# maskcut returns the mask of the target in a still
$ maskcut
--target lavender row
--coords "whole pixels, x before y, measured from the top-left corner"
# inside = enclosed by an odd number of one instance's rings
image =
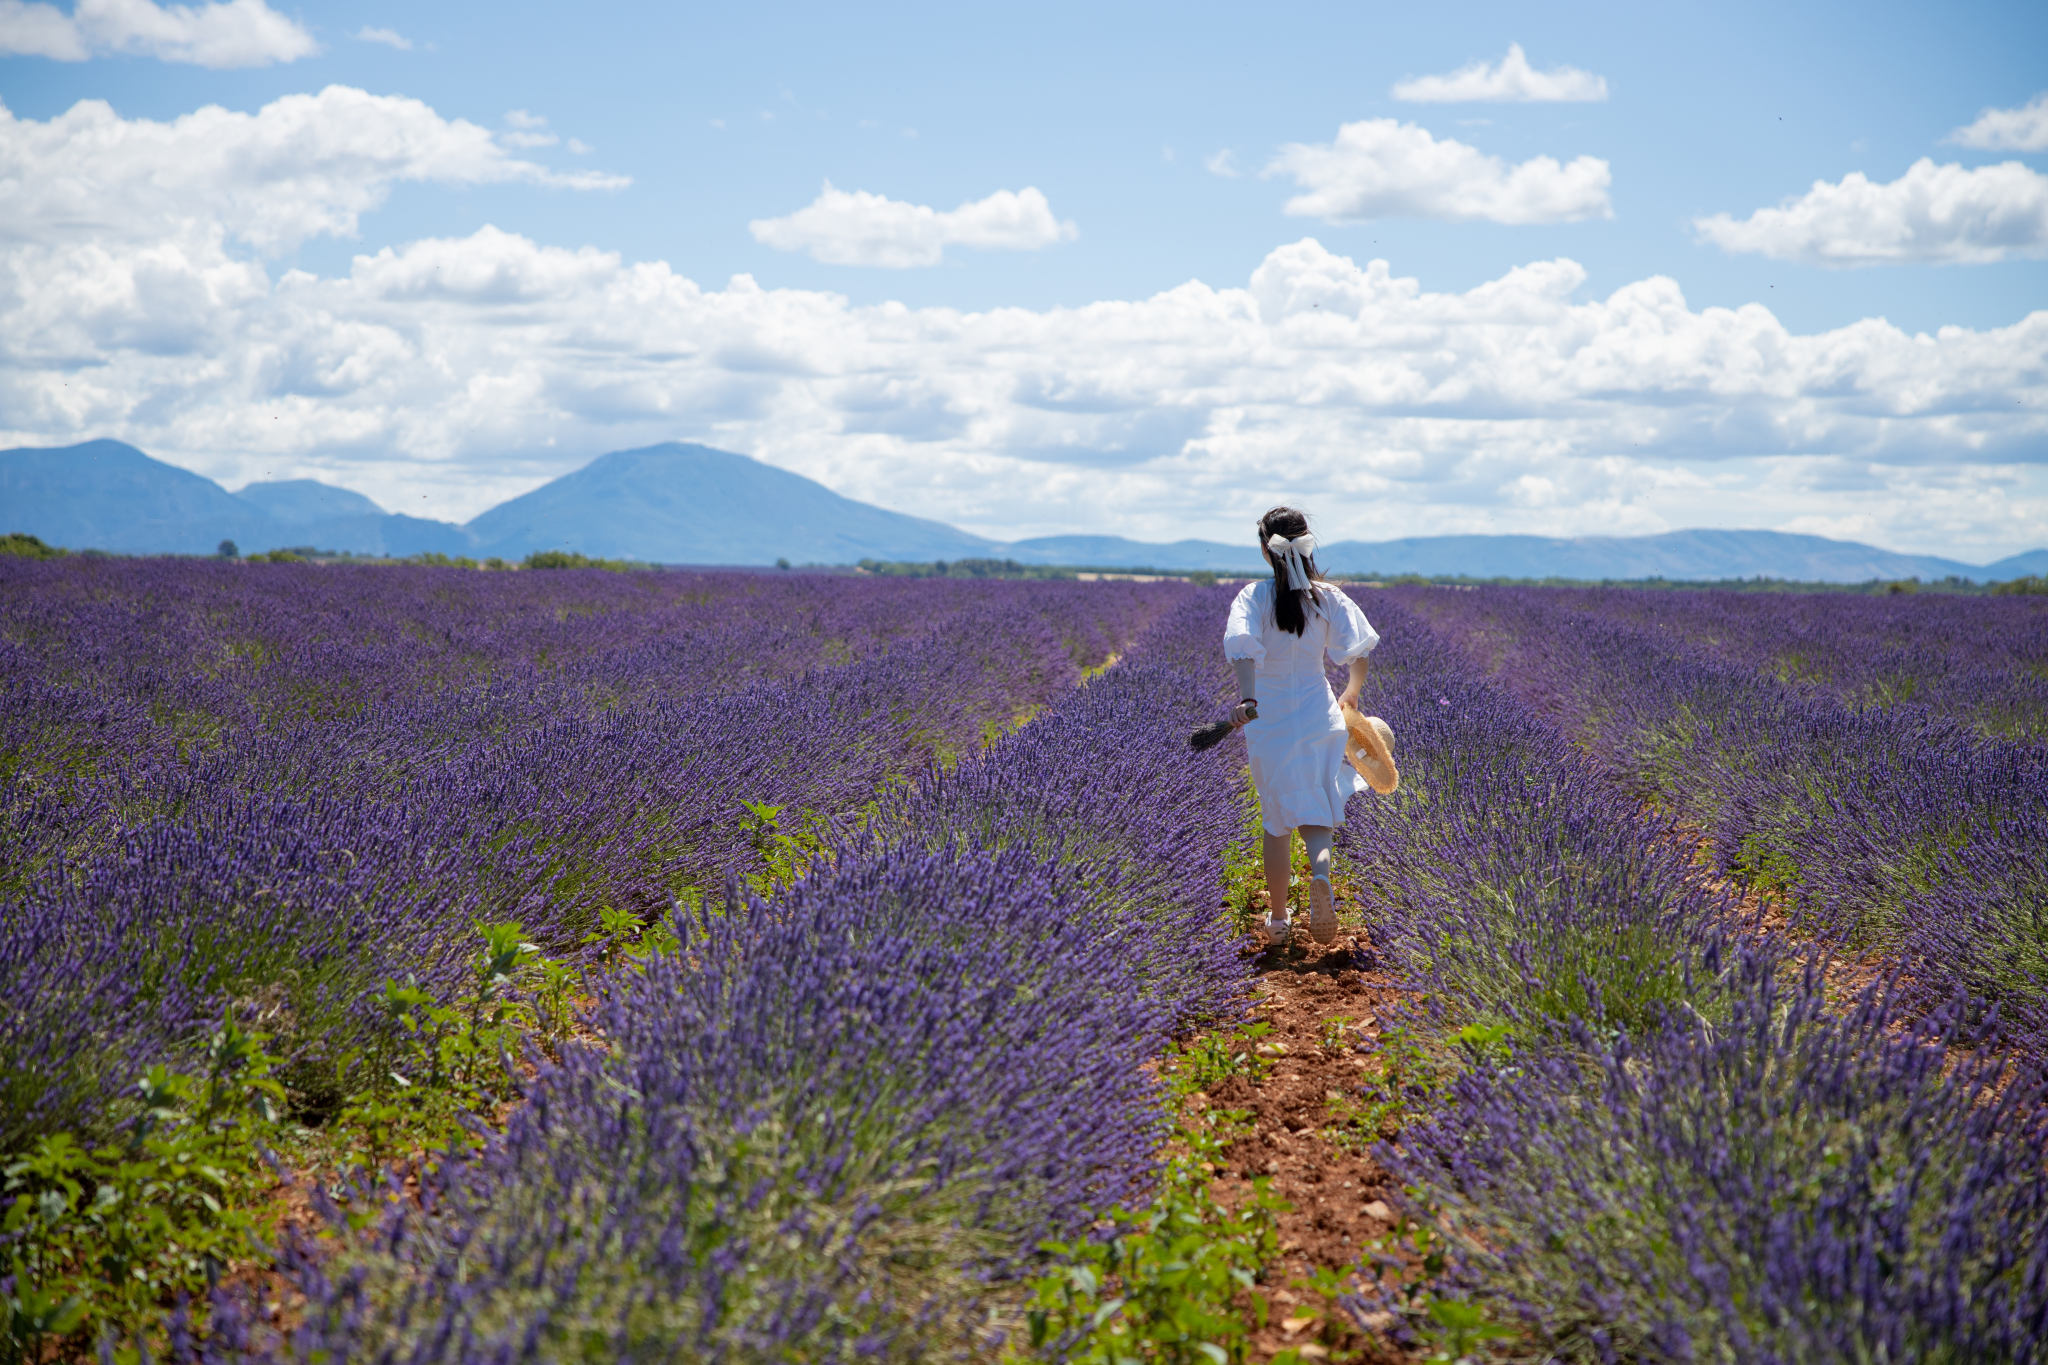
[[[1412,1192],[1459,1254],[1454,1276],[1502,1321],[1543,1345],[1548,1359],[1577,1362],[1720,1360],[1790,1365],[1926,1360],[2039,1362],[2048,1338],[2048,1186],[2038,1156],[2048,1138],[2048,1097],[2036,1077],[2016,1077],[1949,1018],[1910,1023],[1875,989],[1839,1013],[1817,969],[1794,973],[1741,954],[1730,965],[1727,1013],[1713,1022],[1678,1019],[1641,1035],[1605,1036],[1581,1024],[1562,1040],[1536,1039],[1506,1052],[1476,1053],[1434,1114],[1379,1151],[1391,1177]],[[1357,1299],[1356,1313],[1386,1312],[1387,1300]]]
[[[2035,746],[1993,739],[1924,711],[1854,709],[1825,694],[1789,687],[1655,633],[1575,610],[1566,599],[1539,589],[1426,594],[1410,599],[1470,652],[1494,663],[1503,685],[1577,734],[1635,794],[1664,806],[1707,837],[1720,872],[1781,894],[1809,932],[1894,951],[1909,969],[1916,1001],[1931,1010],[1958,993],[1999,1006],[2011,1036],[2030,1049],[2048,1048],[2048,873],[2040,850],[2048,846],[2048,756]]]
[[[904,583],[794,575],[533,573],[244,566],[169,561],[0,563],[0,759],[10,780],[0,794],[0,886],[18,881],[55,847],[77,849],[103,828],[148,818],[150,793],[206,759],[208,780],[269,792],[284,778],[319,789],[375,763],[393,777],[555,720],[720,695],[911,644],[975,611],[1030,611],[1059,637],[1075,666],[1090,667],[1121,649],[1157,610],[1162,590],[1142,585]],[[280,740],[314,761],[289,775],[274,770]]]
[[[267,1341],[224,1320],[222,1351],[439,1363],[593,1351],[611,1358],[986,1358],[993,1350],[987,1290],[1044,1236],[1074,1234],[1095,1210],[1141,1191],[1163,1131],[1146,1063],[1176,1028],[1244,1003],[1249,967],[1228,941],[1220,894],[1223,848],[1241,829],[1238,765],[1188,753],[1187,730],[1214,712],[1225,677],[1213,656],[1226,598],[1207,592],[1159,624],[1126,660],[952,773],[934,772],[788,891],[678,920],[682,952],[608,981],[595,1019],[608,1043],[545,1072],[502,1141],[436,1191],[429,1213],[400,1204],[338,1256],[305,1255],[292,1270],[311,1307],[291,1341]],[[1177,665],[1199,642],[1209,661],[1199,673]]]
[[[1772,594],[1695,591],[1652,593],[1615,589],[1552,590],[1556,599],[1575,611],[1639,628],[1796,687],[1813,687],[1854,706],[1917,711],[1967,722],[1988,735],[2038,742],[2048,739],[2048,606],[2027,597],[1893,596],[1875,597],[1835,594]]]
[[[1647,815],[1547,721],[1485,681],[1459,642],[1432,633],[1399,603],[1362,597],[1385,637],[1371,702],[1400,734],[1405,790],[1392,800],[1357,799],[1339,844],[1364,888],[1374,936],[1417,984],[1436,993],[1449,1023],[1505,1021],[1504,1039],[1470,1045],[1466,1069],[1429,1116],[1380,1149],[1381,1160],[1458,1253],[1443,1292],[1464,1288],[1557,1359],[1807,1361],[1937,1358],[2031,1359],[2048,1309],[2048,1199],[2036,1168],[2045,1096],[2036,1083],[2006,1075],[1994,1059],[1951,1058],[1937,1019],[1915,1031],[1875,992],[1844,1016],[1830,1012],[1821,975],[1739,924],[1727,893],[1702,884],[1669,820]],[[1353,1311],[1376,1323],[1394,1300],[1356,1299]]]
[[[1540,1030],[1573,1018],[1607,1029],[1649,1027],[1673,1009],[1716,1009],[1716,978],[1732,942],[1737,903],[1698,879],[1672,821],[1647,812],[1621,792],[1553,726],[1486,680],[1417,616],[1386,595],[1356,595],[1388,642],[1373,657],[1373,685],[1362,701],[1388,720],[1398,737],[1404,788],[1393,800],[1355,797],[1336,844],[1371,907],[1373,940],[1419,985],[1480,1021],[1501,1020]]]
[[[0,986],[12,1006],[0,1036],[0,1140],[11,1146],[32,1132],[116,1122],[128,1081],[153,1061],[169,1060],[230,997],[275,1015],[301,1084],[313,1088],[377,1022],[366,1000],[385,978],[412,976],[436,991],[451,985],[473,920],[515,919],[556,952],[571,946],[605,903],[663,915],[682,896],[755,871],[775,832],[745,818],[742,798],[803,813],[822,827],[859,821],[887,785],[912,779],[939,755],[972,752],[998,726],[1070,689],[1076,677],[1070,646],[1033,610],[955,612],[943,629],[868,659],[719,697],[597,711],[567,704],[549,712],[544,688],[459,688],[341,722],[254,733],[176,763],[147,764],[86,785],[85,813],[37,779],[15,781],[14,821],[66,836],[0,908]],[[1128,620],[1130,598],[1108,597],[1112,624]],[[1154,612],[1177,590],[1148,595]]]

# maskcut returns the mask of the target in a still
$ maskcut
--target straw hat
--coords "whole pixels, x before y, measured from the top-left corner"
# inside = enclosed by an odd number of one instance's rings
[[[1342,709],[1348,732],[1346,758],[1374,790],[1382,794],[1391,794],[1399,787],[1399,776],[1392,753],[1393,735],[1391,728],[1378,716],[1363,716],[1355,709],[1348,706]]]

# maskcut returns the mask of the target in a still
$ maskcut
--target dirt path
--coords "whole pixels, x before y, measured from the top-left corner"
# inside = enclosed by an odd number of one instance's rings
[[[1270,1323],[1253,1338],[1252,1358],[1262,1360],[1290,1347],[1311,1361],[1337,1354],[1364,1361],[1397,1361],[1407,1358],[1388,1343],[1362,1333],[1308,1283],[1313,1278],[1340,1277],[1346,1290],[1367,1246],[1392,1231],[1395,1223],[1384,1172],[1342,1126],[1342,1098],[1354,1101],[1378,1075],[1377,1041],[1411,995],[1378,969],[1354,914],[1344,914],[1347,929],[1327,949],[1309,942],[1304,932],[1290,948],[1258,951],[1260,1002],[1253,1019],[1272,1028],[1261,1040],[1263,1076],[1235,1075],[1213,1085],[1196,1100],[1217,1109],[1248,1112],[1252,1131],[1229,1147],[1211,1188],[1220,1202],[1235,1206],[1250,1192],[1252,1179],[1266,1176],[1271,1190],[1292,1206],[1279,1220],[1281,1258],[1266,1273],[1275,1309]]]

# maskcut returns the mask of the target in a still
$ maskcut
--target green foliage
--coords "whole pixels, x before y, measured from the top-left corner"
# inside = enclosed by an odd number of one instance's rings
[[[285,549],[272,549],[272,550],[248,556],[247,563],[296,563],[305,562],[305,557],[291,550]]]
[[[1444,1297],[1431,1299],[1424,1312],[1436,1331],[1429,1333],[1436,1340],[1436,1348],[1427,1359],[1433,1362],[1462,1362],[1470,1359],[1474,1350],[1489,1341],[1511,1338],[1514,1334],[1511,1330],[1492,1322],[1481,1307],[1466,1300]]]
[[[1441,1043],[1410,1027],[1393,1027],[1384,1032],[1368,1059],[1369,1069],[1362,1090],[1329,1099],[1331,1122],[1323,1131],[1338,1147],[1367,1154],[1377,1142],[1396,1137],[1412,1117],[1426,1114],[1456,1073],[1455,1060]],[[1482,1048],[1498,1044],[1507,1035],[1506,1025],[1472,1025],[1455,1036],[1455,1041]]]
[[[1433,1227],[1404,1219],[1392,1232],[1368,1245],[1361,1268],[1375,1280],[1378,1300],[1428,1345],[1429,1353],[1421,1358],[1435,1365],[1462,1365],[1476,1360],[1487,1342],[1512,1339],[1517,1333],[1493,1320],[1483,1306],[1445,1291],[1444,1274],[1450,1263],[1449,1242]]]
[[[547,550],[530,553],[523,561],[525,569],[595,568],[613,572],[625,572],[648,566],[621,559],[606,559],[589,557],[577,552]]]
[[[1278,1214],[1288,1209],[1261,1177],[1241,1209],[1226,1209],[1212,1198],[1208,1180],[1241,1115],[1208,1115],[1182,1119],[1179,1134],[1187,1150],[1169,1155],[1151,1202],[1143,1210],[1113,1209],[1106,1215],[1107,1236],[1042,1244],[1056,1264],[1029,1284],[1028,1343],[1011,1347],[1012,1361],[1057,1360],[1103,1365],[1226,1365],[1244,1360],[1251,1331],[1265,1324],[1269,1305],[1254,1289],[1263,1268],[1278,1255]]]
[[[466,556],[456,556],[452,557],[440,552],[422,552],[404,558],[401,562],[406,564],[433,567],[449,567],[469,569],[476,569],[480,567],[478,561]]]
[[[1272,1030],[1271,1023],[1260,1021],[1228,1031],[1206,1033],[1181,1046],[1176,1057],[1167,1063],[1166,1073],[1173,1091],[1178,1095],[1191,1095],[1232,1076],[1243,1075],[1254,1085],[1262,1081],[1270,1062],[1261,1050],[1270,1051],[1272,1046],[1261,1042]]]
[[[812,815],[793,816],[790,828],[783,824],[783,813],[788,807],[742,799],[741,825],[760,860],[760,868],[748,878],[749,884],[762,895],[794,883],[829,847],[822,822]]]
[[[0,556],[11,556],[42,560],[64,557],[68,552],[64,549],[47,545],[34,535],[15,531],[0,537]]]
[[[1995,595],[2048,595],[2048,576],[2024,576],[1993,586],[1991,592]]]
[[[382,1002],[387,1027],[367,1058],[369,1087],[344,1107],[339,1118],[344,1129],[360,1135],[371,1160],[384,1160],[408,1151],[445,1152],[463,1143],[462,1114],[487,1110],[518,1091],[515,1059],[530,1036],[539,1035],[552,1046],[567,1032],[575,970],[541,955],[515,920],[475,926],[484,943],[472,966],[473,985],[468,1000],[459,1006],[440,1005],[414,984],[385,980]],[[520,997],[526,988],[534,988],[532,1001]]]
[[[581,942],[585,945],[600,944],[600,967],[607,970],[629,959],[644,959],[655,955],[672,953],[680,949],[680,943],[672,930],[660,923],[646,924],[632,913],[605,905],[599,909],[600,927],[584,936]]]
[[[121,1334],[141,1334],[179,1294],[201,1297],[228,1265],[251,1254],[267,1227],[255,1207],[267,1177],[262,1143],[273,1131],[285,1092],[271,1074],[276,1061],[263,1050],[264,1035],[246,1032],[228,1010],[206,1049],[204,1073],[184,1076],[157,1065],[136,1084],[145,1107],[143,1119],[123,1140],[87,1149],[67,1133],[47,1134],[3,1170],[8,1203],[0,1226],[8,1245],[14,1290],[4,1303],[6,1333],[0,1361],[42,1360],[66,1338],[76,1348]]]

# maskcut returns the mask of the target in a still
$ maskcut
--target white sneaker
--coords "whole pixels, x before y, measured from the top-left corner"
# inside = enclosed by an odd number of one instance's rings
[[[1291,941],[1292,927],[1289,918],[1269,916],[1265,923],[1265,932],[1269,943],[1273,946],[1285,946]]]
[[[1328,944],[1335,940],[1339,931],[1339,923],[1334,908],[1333,892],[1329,882],[1321,878],[1312,879],[1310,890],[1310,934],[1318,944]]]

